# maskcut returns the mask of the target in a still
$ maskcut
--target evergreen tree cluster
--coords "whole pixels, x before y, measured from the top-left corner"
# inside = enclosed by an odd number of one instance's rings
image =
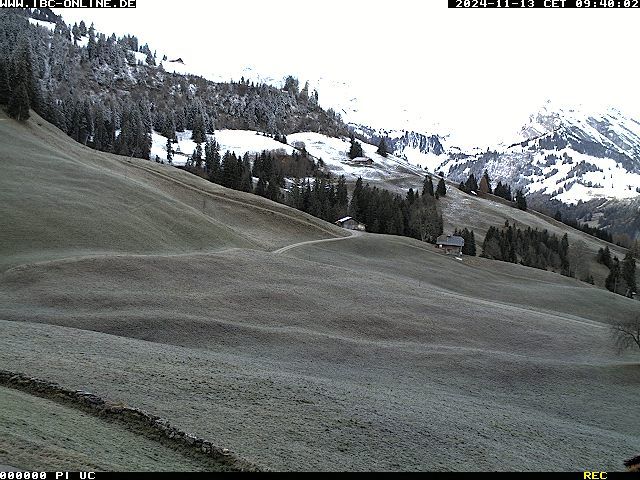
[[[462,182],[460,183],[458,188],[466,193],[472,193],[472,192],[477,194],[479,187],[476,179],[474,174],[471,174],[468,178],[466,182]]]
[[[522,190],[518,189],[516,192],[515,197],[515,207],[519,209],[525,211],[527,210],[527,203],[526,198]]]
[[[41,88],[38,80],[36,59],[32,43],[27,33],[19,28],[23,19],[15,14],[4,14],[13,21],[0,22],[0,105],[5,106],[8,115],[20,121],[27,121],[30,115],[29,110],[41,107]]]
[[[149,158],[149,135],[155,130],[173,140],[178,132],[191,129],[195,143],[204,143],[206,134],[211,134],[215,128],[247,129],[260,130],[284,138],[284,133],[295,131],[316,131],[330,135],[347,134],[347,128],[335,112],[321,109],[317,103],[317,92],[308,93],[308,87],[294,96],[288,91],[262,84],[256,85],[243,79],[239,82],[215,83],[196,76],[167,73],[148,44],[142,45],[134,35],[108,36],[97,32],[83,22],[70,26],[54,14],[43,14],[41,9],[36,12],[0,9],[0,102],[10,115],[20,120],[28,119],[30,108],[83,144],[104,151]],[[26,13],[56,21],[54,31],[28,23]],[[136,61],[135,52],[146,54],[146,61]]]
[[[318,171],[312,184],[308,178],[305,182],[295,181],[293,186],[289,190],[286,196],[285,201],[288,205],[317,217],[333,223],[336,219],[346,216],[348,209],[348,194],[345,177],[343,176],[339,177],[336,184],[331,176],[323,176]]]
[[[636,262],[634,251],[630,249],[625,256],[622,262],[616,257],[612,257],[611,252],[607,246],[598,250],[597,259],[598,263],[605,265],[609,268],[609,274],[605,281],[605,288],[614,293],[630,297],[637,293]]]
[[[527,204],[526,197],[521,189],[516,190],[515,199],[512,195],[511,187],[507,185],[504,185],[499,181],[494,191],[491,187],[491,181],[487,171],[485,170],[479,184],[473,172],[468,178],[466,182],[461,182],[458,188],[466,193],[471,194],[471,193],[483,195],[489,194],[493,194],[509,201],[515,202],[515,207],[526,212],[527,208]]]
[[[356,182],[349,207],[349,214],[366,225],[367,232],[407,236],[434,243],[437,237],[443,233],[443,220],[435,196],[429,194],[420,196],[419,192],[410,189],[405,197],[395,194],[383,189],[365,184],[360,177]]]
[[[274,201],[287,203],[287,198],[282,194],[282,190],[285,186],[285,178],[302,178],[314,176],[321,179],[323,174],[316,163],[308,155],[295,152],[291,155],[278,151],[274,152],[264,151],[253,156],[248,153],[243,156],[238,156],[233,152],[228,151],[221,157],[219,145],[212,136],[205,144],[204,149],[199,143],[185,166],[186,170],[228,188],[253,193],[270,199]],[[332,216],[328,214],[321,217],[333,221]],[[254,187],[254,178],[258,179]]]
[[[503,185],[500,180],[498,183],[495,188],[493,194],[497,196],[505,199],[509,201],[513,201],[513,197],[511,189],[512,188],[508,185]]]
[[[555,234],[550,234],[546,229],[541,231],[528,227],[524,230],[511,225],[507,221],[502,229],[490,226],[482,246],[482,257],[513,263],[519,263],[525,266],[546,270],[550,269],[566,276],[571,276],[571,271],[569,257],[569,245],[567,233],[559,239]]]
[[[462,249],[462,254],[469,256],[476,256],[477,254],[475,239],[474,231],[466,228],[460,230],[456,229],[452,235],[462,237],[464,240],[464,245]]]
[[[443,177],[440,177],[437,186],[434,191],[433,177],[430,175],[426,175],[423,182],[422,195],[427,196],[435,197],[437,199],[446,196],[447,191],[445,182]]]
[[[609,231],[596,227],[591,227],[586,223],[581,223],[574,219],[563,218],[562,214],[560,210],[556,210],[554,217],[556,220],[561,222],[571,227],[579,230],[587,234],[608,242],[613,244],[613,237]]]

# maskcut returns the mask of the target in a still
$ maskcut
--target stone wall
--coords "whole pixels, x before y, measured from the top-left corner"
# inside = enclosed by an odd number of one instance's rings
[[[0,370],[0,386],[16,389],[44,398],[69,405],[89,413],[115,420],[134,430],[138,433],[162,442],[186,454],[199,457],[205,460],[219,464],[222,469],[233,471],[261,471],[261,468],[238,457],[227,449],[217,447],[210,442],[172,426],[168,420],[148,413],[142,410],[109,402],[90,392],[69,390],[55,383],[45,381],[21,374]]]

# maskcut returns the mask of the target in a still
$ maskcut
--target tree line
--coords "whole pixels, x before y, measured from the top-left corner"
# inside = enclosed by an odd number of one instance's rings
[[[564,224],[588,234],[597,238],[608,242],[613,244],[613,237],[611,233],[605,229],[603,229],[596,227],[591,227],[586,223],[579,223],[576,219],[564,218],[560,210],[556,210],[554,217],[555,220],[559,221]]]
[[[469,256],[476,256],[477,252],[474,231],[466,228],[459,230],[455,228],[453,235],[458,236],[464,239],[464,245],[462,248],[462,254]]]
[[[518,263],[522,265],[545,270],[549,268],[566,276],[572,276],[569,255],[569,245],[567,233],[560,238],[554,234],[550,234],[546,229],[541,231],[529,227],[522,229],[516,227],[507,221],[503,228],[490,227],[485,237],[482,247],[482,257],[513,263]]]
[[[265,151],[254,155],[246,154],[242,157],[227,151],[222,157],[214,137],[205,142],[204,150],[198,145],[184,168],[188,171],[226,187],[255,194],[290,206],[330,222],[348,214],[365,224],[367,232],[407,236],[433,243],[443,231],[443,221],[438,199],[446,194],[446,187],[442,178],[435,190],[430,174],[424,178],[422,194],[410,188],[405,197],[364,183],[361,177],[357,179],[350,201],[345,176],[336,178],[329,173],[324,173],[320,167],[321,160],[315,161],[304,152],[290,154]]]
[[[29,24],[24,12],[13,9],[1,9],[0,14],[0,102],[11,116],[22,121],[28,120],[30,108],[79,142],[96,149],[119,154],[149,158],[152,130],[156,131],[175,141],[178,132],[192,129],[195,143],[204,143],[204,135],[213,132],[215,128],[245,128],[264,131],[280,138],[293,131],[310,130],[332,135],[348,133],[337,112],[322,109],[318,104],[318,92],[309,92],[308,84],[300,90],[296,79],[289,77],[283,89],[247,81],[216,83],[191,75],[182,75],[165,72],[162,62],[147,44],[140,46],[139,40],[134,35],[103,35],[82,22],[71,27],[52,12],[45,17],[56,22],[53,32],[43,27]],[[135,52],[145,53],[146,61],[136,59]],[[39,9],[32,15],[43,16]]]
[[[507,185],[503,185],[500,180],[493,191],[491,187],[491,180],[486,170],[485,170],[479,184],[473,172],[465,182],[460,182],[458,189],[466,193],[480,195],[493,194],[514,203],[514,206],[519,209],[525,211],[528,209],[527,204],[526,197],[522,189],[517,189],[514,197],[512,194],[511,187]]]
[[[598,250],[597,257],[597,262],[609,268],[609,274],[605,281],[605,288],[614,293],[626,296],[632,298],[633,294],[637,292],[636,267],[636,262],[635,253],[633,249],[628,250],[622,262],[616,257],[612,257],[611,252],[607,246]]]

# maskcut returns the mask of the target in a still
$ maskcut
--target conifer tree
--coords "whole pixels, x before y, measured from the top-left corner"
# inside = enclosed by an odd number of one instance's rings
[[[434,197],[434,188],[432,179],[431,175],[426,175],[423,184],[422,196],[424,197],[426,195]]]
[[[242,191],[251,193],[253,190],[253,180],[251,174],[251,167],[248,154],[245,155],[242,161],[242,168],[240,186],[240,190]]]
[[[377,153],[382,156],[386,158],[388,154],[386,143],[384,138],[381,138],[378,146]]]
[[[460,235],[464,240],[464,245],[462,251],[463,254],[469,256],[476,256],[477,252],[476,253],[476,248],[474,232],[470,231],[466,228],[459,232],[456,230],[453,235]]]
[[[598,253],[597,258],[598,263],[602,264],[606,266],[610,269],[612,265],[612,258],[611,253],[608,246],[607,247],[606,245],[604,249],[601,248]]]
[[[13,69],[9,71],[9,85],[17,85],[21,82],[24,82],[27,92],[30,108],[38,111],[41,105],[41,94],[39,84],[34,72],[34,58],[31,43],[28,37],[24,36],[19,38],[14,56]]]
[[[202,147],[200,143],[198,143],[192,155],[192,162],[196,170],[202,170]]]
[[[518,189],[516,192],[515,201],[516,203],[516,207],[521,210],[526,211],[527,209],[527,205],[526,198],[522,190]]]
[[[263,177],[261,175],[258,180],[254,193],[259,196],[266,197],[267,186],[265,181]]]
[[[166,147],[167,155],[167,159],[171,164],[171,162],[173,158],[173,151],[172,142],[170,138],[167,138]]]
[[[413,190],[413,188],[410,188],[407,194],[406,200],[409,205],[413,204],[414,203],[416,199],[415,194]]]
[[[209,180],[215,183],[220,183],[220,172],[221,168],[219,146],[214,137],[205,144],[205,162],[207,171],[209,176]]]
[[[81,34],[78,26],[77,23],[74,23],[74,27],[73,25],[71,32],[72,31],[74,43],[75,44],[77,45],[77,41],[80,40],[81,36]]]
[[[11,97],[11,91],[10,87],[8,74],[7,69],[7,62],[0,57],[0,105],[7,105]]]
[[[637,292],[636,275],[636,261],[631,251],[628,251],[623,260],[621,268],[621,275],[622,279],[626,282],[627,286],[627,292],[625,292],[627,296],[631,296],[631,294]]]
[[[352,196],[349,208],[349,212],[352,217],[359,219],[364,212],[364,202],[365,204],[363,182],[361,177],[359,177],[356,182]]]
[[[555,215],[554,214],[554,219],[560,222],[563,222],[562,215],[559,209],[557,209]]]
[[[348,193],[345,176],[341,175],[338,180],[336,191],[336,208],[337,216],[343,217],[347,214],[348,206]]]
[[[24,80],[18,84],[15,90],[15,94],[11,96],[7,109],[7,113],[13,118],[19,121],[25,121],[29,119],[30,115],[29,108],[30,108],[29,99],[26,86]]]
[[[617,256],[612,262],[609,274],[605,281],[605,287],[610,291],[614,293],[618,293],[618,288],[620,284],[621,271],[620,270],[620,264]]]
[[[566,276],[570,276],[569,259],[569,248],[568,235],[565,233],[562,238],[560,244],[558,252],[561,262],[561,273]]]
[[[489,176],[487,171],[485,170],[479,186],[479,192],[484,195],[485,194],[491,194],[492,192],[490,180]]]
[[[440,178],[439,182],[437,186],[436,191],[437,195],[440,197],[446,196],[447,191],[445,182],[443,178]]]
[[[266,197],[276,202],[279,200],[280,194],[280,190],[278,182],[276,177],[272,176],[268,183]]]
[[[102,105],[98,104],[95,110],[95,131],[93,141],[93,147],[97,150],[106,151],[109,143],[107,129],[104,112]]]
[[[353,136],[351,139],[351,144],[350,149],[348,153],[350,159],[354,159],[359,157],[363,157],[364,155],[363,151],[362,146]]]
[[[478,191],[478,186],[477,181],[474,174],[471,174],[465,184],[465,190],[467,193],[476,192]]]
[[[468,255],[472,256],[476,256],[477,254],[475,238],[474,232],[472,229],[470,232],[469,239],[469,243],[470,243],[469,247],[469,251]]]

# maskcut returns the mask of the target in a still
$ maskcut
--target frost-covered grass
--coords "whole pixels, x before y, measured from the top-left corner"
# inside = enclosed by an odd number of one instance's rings
[[[85,390],[150,411],[261,466],[286,470],[555,470],[620,469],[623,460],[637,454],[640,426],[635,410],[640,379],[637,356],[615,357],[608,334],[608,323],[638,313],[637,302],[552,273],[484,259],[463,257],[462,263],[410,238],[369,235],[329,243],[302,245],[277,255],[272,248],[339,235],[340,231],[325,223],[256,197],[226,190],[170,167],[93,152],[77,145],[34,115],[25,128],[3,117],[0,132],[12,145],[0,144],[3,161],[0,195],[0,216],[11,227],[0,231],[3,263],[0,275],[0,367],[55,381],[69,388]],[[545,219],[451,189],[445,200],[461,221],[478,222],[477,231],[505,221],[503,215],[551,226]],[[172,232],[177,236],[156,244],[151,233]],[[200,231],[208,242],[199,251],[194,234]],[[226,245],[215,240],[223,231],[230,233]],[[161,215],[147,205],[162,205]],[[61,431],[74,433],[71,425],[61,427]]]
[[[133,432],[121,424],[103,420],[77,409],[4,387],[0,388],[0,464],[7,464],[28,471],[54,471],[58,470],[83,471],[206,471],[215,467],[211,462],[207,464],[185,456],[155,441]]]
[[[5,275],[0,282],[2,330],[2,368],[16,369],[150,410],[263,466],[279,469],[512,470],[583,470],[595,462],[604,469],[613,470],[638,447],[638,422],[634,414],[640,375],[633,357],[616,358],[610,345],[605,321],[630,314],[638,307],[632,301],[547,272],[487,260],[464,258],[462,262],[436,253],[431,247],[402,237],[368,236],[294,249],[280,255],[242,249],[204,256],[89,259]],[[593,390],[608,392],[594,399]]]
[[[306,214],[255,196],[229,190],[172,167],[143,160],[118,157],[94,151],[78,144],[34,114],[26,128],[0,114],[0,135],[12,141],[0,143],[0,155],[3,159],[0,194],[0,270],[15,265],[71,256],[126,253],[131,254],[181,254],[191,252],[205,252],[234,247],[275,249],[287,245],[293,237],[305,240],[341,234],[341,230]],[[273,218],[281,220],[282,224],[274,223]]]

